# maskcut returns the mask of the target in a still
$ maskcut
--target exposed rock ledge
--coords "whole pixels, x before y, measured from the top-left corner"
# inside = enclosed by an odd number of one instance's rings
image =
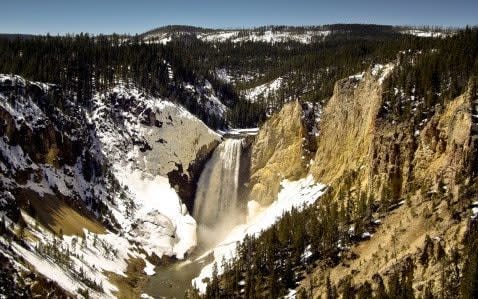
[[[251,156],[250,199],[254,200],[263,205],[268,205],[274,200],[280,189],[280,182],[284,179],[296,180],[304,176],[307,172],[305,144],[308,136],[307,131],[303,122],[303,111],[301,105],[298,101],[294,101],[285,105],[280,112],[272,116],[261,128],[252,145]]]

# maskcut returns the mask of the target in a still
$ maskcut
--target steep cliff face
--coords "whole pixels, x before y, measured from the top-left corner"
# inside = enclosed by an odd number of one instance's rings
[[[398,199],[409,193],[419,189],[428,188],[434,192],[438,190],[439,186],[447,188],[456,193],[455,187],[464,182],[458,182],[469,170],[471,149],[472,130],[471,132],[472,118],[470,108],[470,95],[466,93],[456,98],[451,100],[443,107],[437,107],[436,113],[430,120],[426,120],[417,126],[413,119],[397,122],[386,121],[379,118],[376,123],[370,167],[367,174],[371,184],[368,185],[368,191],[378,198],[388,197],[392,199]]]
[[[306,174],[308,170],[306,156],[308,156],[304,146],[308,137],[303,121],[303,111],[299,102],[295,101],[285,105],[280,112],[272,116],[262,127],[255,139],[251,149],[251,161],[250,194],[249,199],[257,201],[262,205],[268,205],[274,200],[279,191],[280,183],[283,179],[289,179],[293,180],[298,179]]]
[[[383,118],[379,113],[386,104],[382,97],[382,82],[387,74],[387,69],[383,69],[380,76],[374,75],[372,70],[359,77],[352,76],[336,83],[334,94],[323,111],[315,160],[310,171],[318,181],[339,187],[343,181],[352,178],[356,187],[378,199],[397,200],[425,183],[431,187],[444,183],[453,185],[457,175],[464,172],[470,157],[472,117],[470,107],[471,101],[467,93],[452,100],[442,108],[438,107],[434,117],[417,125],[413,118],[397,121]]]
[[[73,165],[81,154],[82,140],[85,135],[79,128],[75,127],[74,122],[80,123],[85,120],[81,116],[81,109],[70,107],[64,108],[77,116],[67,119],[61,111],[52,111],[46,98],[46,93],[55,93],[55,87],[32,82],[27,83],[20,77],[13,77],[8,80],[0,77],[0,96],[2,100],[0,104],[0,134],[11,144],[15,145],[20,144],[25,152],[35,163],[46,163],[57,168],[65,164]],[[45,113],[52,112],[55,123]],[[33,99],[34,97],[38,102],[34,104]],[[61,133],[59,127],[63,128]]]
[[[149,175],[167,177],[171,185],[191,212],[194,198],[196,184],[204,164],[220,141],[220,136],[214,132],[185,109],[171,102],[149,97],[133,89],[118,87],[107,95],[97,95],[94,99],[95,110],[90,114],[97,135],[101,143],[101,150],[110,162],[120,162],[124,164],[128,164],[134,169],[139,169]],[[111,109],[112,105],[116,109]]]
[[[335,86],[333,95],[324,109],[321,117],[320,128],[320,134],[314,163],[310,170],[318,181],[331,184],[351,170],[358,170],[367,163],[371,155],[371,147],[374,135],[376,118],[381,102],[381,86],[371,73],[367,73],[351,77],[338,81]]]
[[[370,71],[360,76],[354,76],[337,82],[333,95],[321,114],[320,131],[315,159],[310,171],[318,181],[328,183],[335,192],[335,198],[340,202],[347,197],[346,207],[352,200],[351,208],[360,202],[362,194],[366,194],[370,204],[367,223],[379,218],[372,237],[352,247],[349,253],[353,258],[346,258],[338,265],[325,270],[318,267],[308,280],[325,282],[327,276],[339,288],[347,277],[358,288],[366,281],[371,281],[378,273],[388,284],[391,274],[411,260],[418,265],[413,281],[413,287],[417,294],[423,294],[426,284],[434,293],[442,288],[438,284],[440,269],[436,262],[417,262],[430,247],[447,246],[445,253],[450,254],[452,248],[459,248],[466,232],[470,213],[469,206],[472,199],[466,194],[472,187],[475,150],[473,144],[474,137],[473,96],[467,92],[435,108],[433,117],[417,122],[414,116],[400,119],[383,116],[383,107],[388,106],[383,98],[382,81],[386,76],[385,71],[379,76]],[[327,291],[323,285],[315,286],[314,299]],[[305,289],[314,287],[304,280],[302,285]],[[435,236],[432,242],[428,236]]]
[[[443,111],[434,116],[421,132],[417,151],[414,158],[415,170],[415,180],[437,186],[440,183],[453,187],[457,184],[464,183],[457,177],[465,171],[468,166],[467,163],[471,161],[471,136],[472,116],[470,112],[470,101],[469,94],[465,94],[458,97],[446,105]]]

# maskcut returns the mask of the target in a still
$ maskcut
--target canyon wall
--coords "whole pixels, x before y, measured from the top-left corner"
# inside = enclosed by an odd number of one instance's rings
[[[281,111],[273,115],[261,128],[252,145],[251,154],[251,159],[250,194],[249,198],[258,202],[262,205],[267,205],[273,202],[279,191],[280,183],[283,179],[295,180],[301,178],[307,173],[306,154],[304,145],[305,141],[308,136],[303,121],[303,111],[300,103],[296,101],[285,104]]]

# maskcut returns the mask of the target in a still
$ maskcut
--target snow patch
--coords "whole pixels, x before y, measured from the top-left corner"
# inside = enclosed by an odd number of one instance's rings
[[[281,87],[283,84],[283,79],[284,78],[280,77],[268,83],[263,84],[250,89],[244,91],[243,93],[246,99],[250,101],[251,102],[255,102],[257,101],[259,97],[268,98],[269,96],[273,96]]]
[[[151,276],[155,274],[155,270],[154,272],[155,267],[154,265],[149,262],[149,261],[145,259],[146,267],[145,265],[144,272],[149,276]]]
[[[449,36],[453,34],[449,33],[427,30],[413,29],[409,29],[411,30],[404,30],[400,32],[403,34],[408,34],[413,35],[419,37],[425,37],[429,38],[436,37],[444,38]]]
[[[135,203],[137,206],[134,217],[139,225],[133,232],[142,244],[146,252],[150,255],[154,253],[160,257],[164,254],[173,255],[180,259],[184,258],[185,254],[196,245],[196,221],[189,215],[183,213],[183,209],[181,201],[174,189],[171,187],[167,178],[162,176],[153,176],[132,167],[119,164],[113,167],[117,178],[123,186],[127,186],[130,192],[134,195]]]

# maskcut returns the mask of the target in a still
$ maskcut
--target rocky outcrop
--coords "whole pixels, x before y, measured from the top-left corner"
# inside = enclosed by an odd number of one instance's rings
[[[187,207],[192,213],[197,182],[205,164],[221,140],[220,136],[213,131],[183,108],[168,102],[164,102],[158,107],[148,108],[141,116],[143,120],[140,126],[140,132],[148,149],[139,154],[142,158],[138,160],[138,167],[151,174],[167,176],[171,184]]]
[[[359,170],[361,166],[367,163],[371,155],[372,146],[374,135],[376,118],[381,104],[381,86],[372,76],[370,71],[361,77],[351,77],[338,81],[335,85],[333,95],[324,109],[321,117],[320,132],[315,159],[310,171],[320,182],[331,184],[351,170]]]
[[[437,113],[423,129],[420,134],[418,149],[414,159],[416,180],[437,186],[440,183],[446,184],[452,187],[457,183],[463,183],[459,177],[466,169],[471,158],[472,153],[471,140],[472,116],[470,112],[470,101],[469,94],[463,94],[447,104],[441,113]]]
[[[192,213],[194,205],[194,200],[196,192],[198,180],[206,163],[219,143],[219,140],[214,139],[208,144],[204,144],[198,151],[194,160],[189,162],[186,169],[183,168],[183,164],[176,164],[176,168],[167,173],[170,184],[174,187],[179,196],[185,204],[189,212]]]
[[[473,134],[472,101],[469,92],[449,101],[444,107],[436,106],[433,118],[421,120],[419,115],[412,115],[407,119],[397,119],[384,115],[387,105],[384,99],[382,83],[394,68],[394,63],[383,66],[377,65],[363,73],[340,80],[335,84],[334,93],[320,114],[319,133],[315,147],[308,146],[306,141],[310,140],[310,129],[305,125],[304,114],[299,103],[289,103],[263,125],[252,146],[251,157],[250,198],[266,205],[272,202],[279,189],[279,182],[283,179],[296,179],[310,173],[318,181],[348,192],[352,187],[366,193],[376,200],[396,201],[421,188],[436,189],[439,184],[454,187],[456,182],[470,169],[473,158]],[[308,155],[311,151],[315,156],[311,164],[307,163]]]
[[[438,107],[434,117],[418,125],[413,118],[400,121],[391,120],[381,116],[381,110],[385,104],[382,95],[382,77],[375,76],[371,70],[360,76],[354,76],[338,81],[335,86],[334,93],[323,111],[315,159],[310,171],[318,181],[340,187],[344,181],[354,180],[353,185],[377,199],[397,200],[425,183],[430,186],[435,186],[440,182],[451,183],[461,171],[465,169],[470,156],[471,124],[470,101],[465,94],[451,101],[443,108]]]
[[[302,287],[310,287],[308,281],[330,281],[338,287],[347,277],[356,287],[381,275],[386,283],[396,267],[411,259],[419,261],[432,235],[434,243],[448,246],[447,250],[460,247],[466,231],[469,218],[469,203],[476,198],[475,156],[474,103],[478,94],[468,91],[453,99],[446,99],[444,105],[437,105],[429,112],[434,116],[426,118],[412,112],[404,116],[383,111],[387,104],[383,95],[382,78],[370,72],[337,81],[333,95],[325,107],[321,116],[320,129],[315,160],[310,170],[317,180],[329,184],[335,200],[353,214],[356,206],[367,201],[367,217],[360,220],[378,224],[371,238],[351,246],[350,251],[355,257],[341,259],[341,264],[316,268],[311,276],[305,279]],[[441,263],[427,265],[419,262],[412,284],[417,296],[423,293],[425,285],[430,284],[433,293],[441,288],[436,282],[442,270]],[[325,283],[316,287],[314,298],[318,298],[327,291],[324,287]],[[404,102],[421,100],[403,98]],[[392,247],[394,259],[388,258]]]
[[[59,167],[65,164],[69,165],[73,165],[81,154],[83,145],[81,139],[74,139],[62,133],[58,128],[61,124],[61,120],[53,118],[46,117],[43,113],[31,99],[45,96],[45,92],[37,87],[35,94],[28,92],[34,85],[27,85],[19,89],[8,92],[4,92],[0,104],[0,135],[5,137],[10,145],[20,145],[25,153],[36,163],[45,163],[55,167]]]
[[[304,176],[307,172],[307,163],[306,158],[307,154],[304,145],[308,136],[307,131],[303,123],[303,111],[299,102],[295,101],[285,105],[280,112],[274,115],[264,124],[256,137],[251,149],[251,161],[250,194],[249,198],[258,202],[263,205],[268,205],[274,200],[280,189],[280,182],[284,179],[294,180]]]

